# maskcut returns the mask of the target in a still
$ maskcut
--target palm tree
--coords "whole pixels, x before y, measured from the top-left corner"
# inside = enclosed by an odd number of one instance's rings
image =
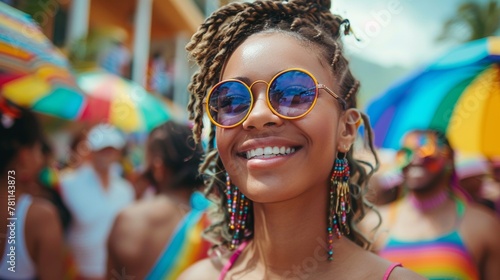
[[[487,3],[483,4],[471,1],[462,3],[458,8],[455,14],[445,22],[441,35],[437,39],[442,40],[454,38],[462,42],[472,41],[478,39],[494,35],[500,28],[500,4],[495,0],[491,0]],[[468,30],[465,37],[464,34],[464,29]]]

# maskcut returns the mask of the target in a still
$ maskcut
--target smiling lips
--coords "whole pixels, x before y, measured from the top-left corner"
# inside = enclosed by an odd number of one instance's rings
[[[286,155],[288,155],[293,153],[297,150],[293,147],[283,147],[285,146],[280,147],[276,146],[272,147],[268,146],[269,147],[261,147],[247,151],[246,153],[246,157],[247,159],[260,158],[268,158]]]

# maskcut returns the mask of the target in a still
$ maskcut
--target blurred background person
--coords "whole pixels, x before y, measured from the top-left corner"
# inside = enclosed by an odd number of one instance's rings
[[[59,171],[60,167],[55,157],[53,146],[45,138],[42,142],[43,166],[38,175],[37,183],[30,191],[31,194],[35,196],[44,198],[51,202],[56,208],[62,227],[64,236],[66,234],[71,222],[71,214],[64,203],[60,194],[60,173]],[[64,279],[76,279],[76,264],[67,244],[63,243],[64,253],[63,265]]]
[[[76,133],[71,140],[69,144],[69,148],[68,152],[69,156],[64,160],[64,164],[62,168],[63,173],[70,170],[76,169],[84,162],[88,161],[88,157],[90,153],[89,147],[86,142],[87,142],[87,131],[83,130]]]
[[[496,156],[498,157],[492,157],[489,162],[490,162],[490,166],[493,178],[495,181],[500,182],[500,156]]]
[[[47,140],[42,140],[42,145],[43,165],[37,177],[37,183],[35,187],[31,192],[34,195],[42,197],[52,202],[58,211],[59,216],[64,232],[67,230],[71,220],[71,215],[61,198],[60,193],[60,187],[59,170],[52,146]]]
[[[483,196],[489,200],[494,202],[497,216],[500,218],[500,154],[499,156],[493,157],[489,159],[490,173],[491,171],[491,178],[487,179],[486,183],[485,183],[483,192]]]
[[[139,201],[120,212],[113,226],[108,242],[108,278],[119,275],[124,268],[127,275],[132,275],[140,279],[175,279],[186,268],[198,260],[206,257],[210,244],[202,239],[202,231],[210,224],[204,210],[208,206],[208,202],[198,190],[203,186],[203,181],[198,171],[203,153],[202,144],[195,144],[190,127],[186,125],[169,121],[156,128],[150,133],[146,148],[146,167],[143,178],[147,178],[157,191],[156,195],[151,199]]]
[[[401,194],[402,190],[402,175],[394,170],[384,170],[382,171],[378,171],[372,176],[367,194],[367,200],[376,205],[385,205],[394,201],[398,199]]]
[[[368,201],[376,205],[384,205],[394,201],[401,195],[403,178],[400,170],[396,164],[396,151],[391,149],[378,149],[377,153],[379,160],[380,167],[372,176],[368,185],[368,189],[366,197]]]
[[[404,138],[400,158],[404,180],[405,194],[402,198],[388,205],[378,208],[383,222],[373,236],[374,241],[373,248],[378,254],[394,262],[401,262],[404,267],[411,269],[430,279],[500,279],[500,240],[497,235],[500,230],[500,223],[489,210],[473,202],[469,202],[461,191],[456,178],[454,167],[454,151],[443,134],[435,130],[410,131]],[[377,225],[377,213],[371,212],[367,216],[363,227],[367,233]]]
[[[86,142],[88,146],[89,154],[85,157],[85,161],[74,170],[65,172],[61,176],[61,195],[65,204],[71,213],[72,219],[67,235],[67,241],[76,263],[80,279],[104,279],[106,274],[106,262],[107,256],[106,243],[113,221],[120,210],[133,202],[135,195],[132,185],[121,176],[118,163],[120,158],[121,150],[125,145],[125,140],[123,136],[115,127],[105,124],[99,124],[89,131]]]
[[[490,179],[491,175],[488,160],[483,156],[479,154],[460,153],[456,153],[455,159],[456,167],[456,171],[460,186],[471,196],[474,201],[483,205],[495,211],[495,203],[484,196],[485,188],[487,183]]]
[[[0,97],[0,156],[1,202],[0,216],[2,223],[1,229],[0,252],[2,252],[0,267],[0,279],[62,279],[63,275],[63,235],[61,225],[56,208],[47,200],[35,197],[29,192],[36,187],[38,176],[43,164],[42,144],[44,140],[43,132],[34,114],[26,109],[17,107]],[[15,247],[14,273],[8,269],[13,267],[9,262],[11,253],[11,246]],[[7,236],[13,236],[11,231],[15,231],[15,239],[8,239]],[[12,226],[13,221],[7,219],[15,217],[14,226]],[[15,204],[11,204],[11,198],[15,198]]]

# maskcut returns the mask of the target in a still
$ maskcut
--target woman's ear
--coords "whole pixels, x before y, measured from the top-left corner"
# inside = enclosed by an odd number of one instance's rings
[[[337,151],[344,153],[349,151],[356,138],[358,129],[362,121],[360,112],[354,108],[346,110],[340,119],[340,123],[338,129],[338,142]]]

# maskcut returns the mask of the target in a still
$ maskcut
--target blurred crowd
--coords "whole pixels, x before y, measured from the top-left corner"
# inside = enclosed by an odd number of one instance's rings
[[[175,279],[197,261],[210,257],[223,261],[222,279],[234,263],[253,270],[253,256],[236,260],[253,238],[254,220],[244,220],[253,213],[246,196],[232,182],[217,149],[232,153],[232,145],[215,145],[215,133],[209,134],[212,153],[206,154],[201,138],[204,119],[202,109],[192,112],[205,101],[192,101],[189,106],[195,121],[194,129],[189,123],[172,118],[151,128],[139,139],[108,123],[94,123],[87,129],[73,129],[66,148],[54,143],[51,132],[41,122],[41,115],[7,98],[4,92],[0,92],[0,196],[1,202],[0,217],[2,228],[0,242],[0,279],[66,279],[89,280],[118,279]],[[378,159],[365,159],[366,154],[354,154],[350,149],[360,122],[369,127],[368,119],[362,119],[358,111],[352,110],[356,117],[344,123],[352,129],[343,155],[345,176],[333,172],[331,183],[340,185],[345,193],[337,193],[336,212],[341,198],[342,226],[348,236],[364,237],[370,251],[391,262],[389,273],[400,265],[429,279],[500,279],[500,158],[462,152],[453,148],[444,132],[431,129],[409,131],[401,140],[401,150],[377,149]],[[158,52],[149,61],[147,89],[168,97],[173,96],[171,68]],[[123,38],[113,38],[112,46],[99,60],[100,67],[119,75],[129,71],[130,56],[123,44]],[[265,36],[251,38],[273,45],[272,51],[286,49],[266,41],[283,44],[303,55],[303,45],[293,37],[265,37],[276,32],[272,30]],[[351,264],[350,270],[358,270],[360,260],[373,260],[370,252],[350,254],[361,250],[345,238],[341,242],[350,249],[339,250]],[[314,19],[333,20],[339,32],[349,33],[349,20],[338,21],[330,15],[330,1],[320,1],[328,8],[304,10],[304,14],[320,12],[328,16],[313,15]],[[334,243],[334,218],[328,226],[328,259],[337,262],[339,243]],[[245,240],[230,257],[236,243],[224,249],[220,240],[207,239],[207,228],[228,240]],[[256,228],[261,242],[281,239],[280,232],[266,227]],[[259,105],[272,120],[292,122],[299,117],[271,111],[265,106]],[[380,167],[373,176],[360,165],[348,165],[347,158]],[[368,212],[346,211],[344,203],[365,204],[372,206]],[[316,79],[305,71],[293,68],[274,77],[273,82],[288,72],[301,75],[317,84]],[[311,170],[302,170],[290,177],[307,181],[317,163],[311,160]],[[308,24],[301,15],[289,15],[290,25]],[[326,143],[331,140],[315,133],[322,128],[319,123],[306,129]],[[202,96],[211,82],[197,76]],[[241,34],[228,39],[250,36],[256,30],[243,26]],[[71,57],[84,68],[91,53],[78,57]],[[264,209],[276,201],[260,202],[261,220],[266,222]],[[220,125],[211,117],[219,132],[239,126],[245,119],[233,126]],[[348,65],[339,48],[332,63],[340,61]],[[246,109],[254,117],[254,98],[250,97]],[[237,13],[239,5],[221,14],[221,18]],[[320,94],[316,94],[313,104],[297,100],[311,107],[300,118],[311,111]],[[233,70],[247,68],[244,63],[232,62]],[[354,81],[347,97],[358,90],[359,83]],[[289,1],[300,7],[309,7],[307,1]],[[304,189],[316,182],[293,182]],[[270,243],[267,251],[272,257],[277,243]],[[277,156],[295,154],[294,146],[291,152],[272,152]],[[209,195],[222,201],[217,210]],[[203,56],[205,67],[211,70],[212,64]],[[331,188],[329,197],[333,210],[334,192]],[[363,268],[368,271],[377,267],[374,262]],[[226,25],[222,18],[208,23]],[[247,137],[247,128],[240,129],[241,138]],[[345,219],[356,225],[351,233]],[[356,190],[351,181],[364,181]],[[158,102],[154,99],[145,106],[149,109]],[[223,59],[219,69],[225,69],[228,60]],[[326,45],[338,46],[337,37]],[[233,51],[243,43],[238,43],[227,48]],[[193,39],[212,40],[200,34]],[[289,249],[290,243],[283,242],[281,249]],[[296,172],[289,167],[284,177]],[[318,196],[311,196],[307,209]],[[234,220],[242,218],[241,224],[234,226]],[[334,176],[342,177],[345,182],[335,181]],[[270,16],[265,26],[276,21]],[[252,96],[251,85],[244,93]],[[331,96],[338,100],[343,100],[332,91]],[[254,66],[268,65],[256,60]],[[219,114],[218,109],[210,108],[213,114]],[[303,220],[314,221],[301,213]],[[264,11],[262,17],[275,15]],[[215,189],[215,185],[225,187],[222,191]],[[291,11],[283,9],[279,13],[283,15]],[[255,15],[244,10],[241,15]],[[68,151],[62,159],[58,153]],[[318,188],[318,195],[327,192]],[[211,75],[223,77],[222,72]],[[331,91],[324,85],[319,89]],[[331,113],[323,107],[322,113]],[[203,176],[212,175],[211,181]],[[311,48],[313,54],[320,49]]]
[[[454,150],[453,159],[453,163],[454,177],[458,182],[468,198],[482,205],[500,216],[500,157],[490,157],[477,153],[470,153]],[[378,150],[378,154],[380,162],[380,169],[373,175],[367,195],[370,201],[376,205],[385,205],[395,201],[403,195],[405,191],[404,184],[404,176],[401,164],[402,151],[397,151],[383,148]]]
[[[210,204],[200,192],[204,181],[197,171],[203,152],[201,144],[195,143],[191,135],[191,128],[186,124],[170,121],[162,124],[151,131],[142,148],[145,154],[140,169],[132,169],[124,151],[127,144],[127,136],[116,128],[108,124],[98,124],[85,133],[76,134],[71,144],[72,162],[64,163],[57,162],[53,148],[35,113],[1,98],[0,113],[1,121],[0,138],[2,180],[12,182],[12,187],[2,192],[1,196],[6,202],[9,194],[17,200],[11,209],[17,218],[15,225],[15,262],[16,274],[9,273],[7,262],[1,262],[0,279],[14,275],[20,279],[117,279],[129,275],[143,279],[158,279],[168,276],[174,278],[187,266],[207,255],[209,242],[201,240],[202,230],[209,225],[205,210]],[[0,213],[3,222],[12,215],[3,206]],[[7,252],[11,243],[2,242]],[[188,238],[197,230],[197,238]]]
[[[75,135],[71,145],[72,152],[79,154],[79,160],[63,165],[55,160],[52,144],[48,140],[36,116],[30,111],[1,99],[1,160],[2,180],[7,181],[9,172],[13,171],[16,220],[16,263],[22,277],[37,277],[44,279],[115,279],[129,275],[144,279],[159,279],[176,276],[191,264],[207,256],[211,244],[202,238],[204,229],[211,224],[206,210],[211,203],[199,192],[203,190],[203,178],[197,173],[203,154],[203,147],[193,141],[190,126],[170,120],[150,132],[143,146],[145,155],[140,170],[127,167],[123,151],[127,143],[125,135],[110,124],[98,124],[86,133]],[[409,248],[436,250],[431,246],[438,242],[458,243],[463,250],[466,266],[462,272],[472,277],[480,274],[471,259],[486,258],[487,253],[474,248],[488,248],[488,244],[470,245],[470,239],[485,241],[499,238],[484,236],[488,223],[497,223],[500,216],[500,159],[455,152],[442,134],[433,130],[409,132],[401,151],[379,150],[381,166],[370,182],[367,198],[378,207],[383,222],[378,231],[372,231],[373,212],[361,223],[373,241],[372,250],[394,261],[401,259],[401,250],[407,250],[405,262],[407,268],[420,260]],[[0,210],[2,220],[6,220],[10,215],[5,207]],[[421,224],[423,235],[415,234],[415,223]],[[1,273],[7,268],[3,263]],[[429,258],[426,252],[421,258]],[[415,264],[417,271],[422,268]]]
[[[211,245],[203,237],[203,230],[211,225],[207,209],[210,203],[201,192],[203,188],[203,177],[197,172],[203,156],[203,147],[194,141],[190,126],[170,120],[152,130],[143,144],[144,155],[139,168],[132,168],[124,152],[128,140],[121,131],[109,124],[98,124],[85,133],[76,134],[71,144],[72,162],[62,164],[56,160],[54,149],[35,114],[2,98],[0,108],[1,159],[0,164],[2,180],[12,182],[12,187],[0,194],[6,202],[9,194],[16,199],[15,208],[16,265],[23,279],[38,277],[42,279],[117,279],[129,275],[144,279],[161,279],[178,276],[188,266],[207,256]],[[450,268],[473,279],[482,273],[473,260],[498,260],[498,240],[494,226],[500,222],[500,159],[455,152],[444,135],[437,131],[411,131],[403,141],[403,148],[398,151],[378,150],[381,166],[371,179],[367,195],[368,200],[377,206],[377,212],[382,218],[382,224],[377,226],[374,212],[370,212],[360,225],[373,242],[371,250],[393,261],[404,261],[406,267],[425,274],[433,262],[428,262],[429,252],[437,256],[435,262],[450,262]],[[1,220],[6,221],[11,215],[5,206],[0,210]],[[450,254],[448,250],[459,250],[464,257],[460,261]],[[2,262],[0,275],[8,275],[8,262]],[[9,244],[3,241],[4,251],[8,254]]]
[[[372,178],[368,198],[377,206],[376,210],[369,212],[361,224],[364,231],[373,241],[371,249],[384,258],[403,263],[406,267],[430,279],[496,279],[500,274],[498,267],[500,259],[500,240],[497,233],[500,228],[500,162],[498,158],[487,158],[479,154],[465,154],[453,149],[445,135],[439,131],[430,129],[409,131],[402,141],[402,149],[396,152],[380,151],[382,167]]]

